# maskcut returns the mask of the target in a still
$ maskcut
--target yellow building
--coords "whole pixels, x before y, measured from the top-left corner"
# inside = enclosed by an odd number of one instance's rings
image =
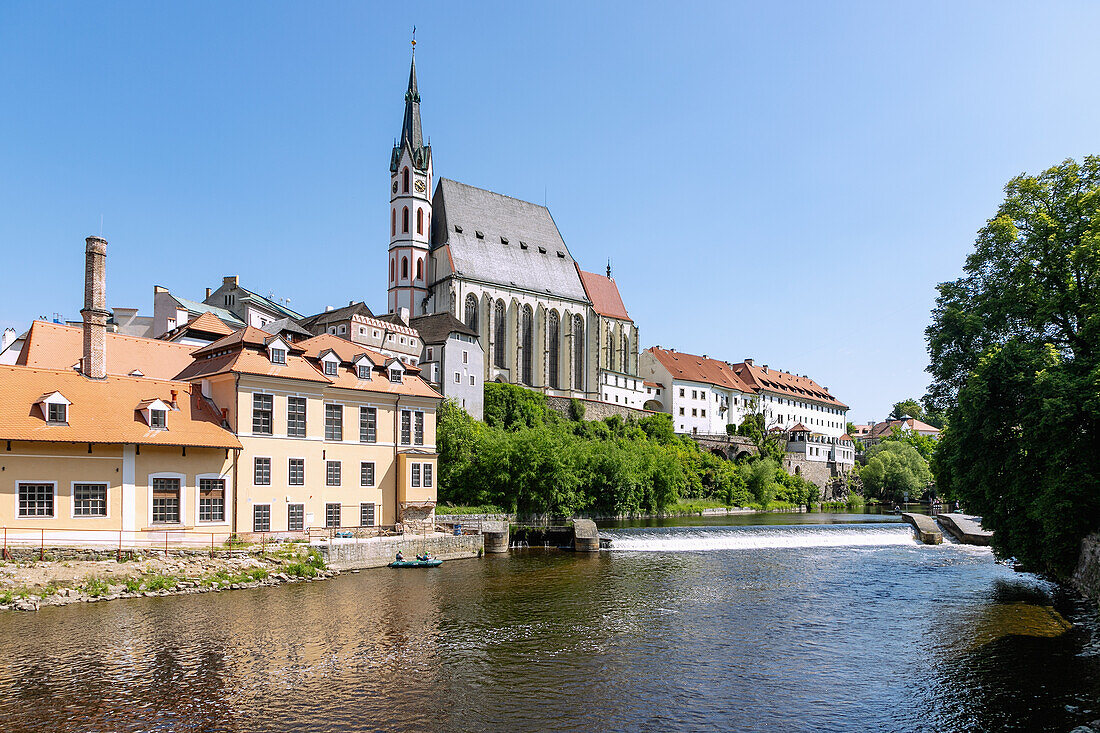
[[[94,236],[86,239],[86,279],[82,329],[35,321],[28,333],[16,366],[0,366],[0,525],[22,534],[32,530],[68,531],[74,541],[112,532],[122,541],[139,542],[143,533],[209,534],[302,533],[312,528],[400,527],[404,531],[432,530],[436,491],[435,416],[442,397],[420,378],[418,368],[328,333],[296,343],[249,326],[202,346],[119,335],[108,332],[105,291],[106,241]]]
[[[297,343],[248,327],[193,351],[194,363],[178,376],[193,383],[211,403],[222,409],[228,427],[239,437],[243,448],[238,461],[235,530],[239,533],[298,532],[311,527],[352,528],[402,525],[405,531],[431,525],[436,495],[435,412],[442,398],[421,379],[416,368],[328,333]]]
[[[186,382],[123,376],[92,378],[71,369],[57,370],[5,365],[0,368],[0,525],[7,529],[9,541],[43,538],[51,542],[147,544],[159,542],[167,529],[177,534],[176,540],[202,541],[198,532],[216,534],[222,541],[231,529],[229,508],[234,492],[233,468],[241,443],[222,425],[218,413]]]

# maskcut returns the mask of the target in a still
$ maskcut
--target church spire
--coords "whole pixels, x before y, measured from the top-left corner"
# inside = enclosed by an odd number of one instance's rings
[[[407,90],[405,96],[405,109],[401,135],[401,142],[413,149],[422,147],[423,141],[420,114],[420,98],[417,86],[415,59],[415,48],[413,53]]]
[[[418,90],[415,60],[415,29],[414,27],[413,50],[408,85],[405,95],[405,104],[401,135],[394,148],[391,164],[393,171],[404,149],[410,150],[414,167],[420,170],[426,170],[430,157],[430,147],[424,144],[420,113],[420,96]]]

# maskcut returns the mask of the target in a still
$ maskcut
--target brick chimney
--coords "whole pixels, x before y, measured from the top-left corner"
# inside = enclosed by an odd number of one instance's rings
[[[91,236],[86,238],[85,305],[80,312],[83,319],[83,348],[82,371],[85,376],[96,379],[106,378],[106,328],[107,320],[110,315],[106,309],[105,300],[106,279],[105,266],[107,241],[99,237]]]

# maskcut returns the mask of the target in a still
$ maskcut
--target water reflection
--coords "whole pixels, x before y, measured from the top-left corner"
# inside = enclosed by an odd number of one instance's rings
[[[1084,653],[1087,634],[1058,620],[1084,620],[1087,612],[1036,579],[995,563],[987,548],[906,544],[813,544],[822,532],[891,534],[886,525],[815,527],[772,524],[760,529],[698,526],[686,529],[610,530],[643,539],[665,532],[672,541],[704,532],[792,533],[784,545],[703,550],[606,552],[583,556],[540,549],[447,564],[437,571],[367,571],[323,583],[176,598],[141,599],[0,615],[0,719],[11,730],[278,730],[715,729],[836,730],[1065,730],[1100,715],[1092,706],[1100,694],[1097,656]]]

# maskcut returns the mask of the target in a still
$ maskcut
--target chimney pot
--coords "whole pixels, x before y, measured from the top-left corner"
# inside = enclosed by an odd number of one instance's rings
[[[205,290],[206,295],[206,299],[210,297],[212,293],[212,289],[208,287]]]
[[[755,361],[751,358],[746,358],[745,360],[744,358],[744,363],[749,366],[753,366]]]
[[[171,400],[174,407],[178,400],[178,390],[172,388],[171,393]]]

